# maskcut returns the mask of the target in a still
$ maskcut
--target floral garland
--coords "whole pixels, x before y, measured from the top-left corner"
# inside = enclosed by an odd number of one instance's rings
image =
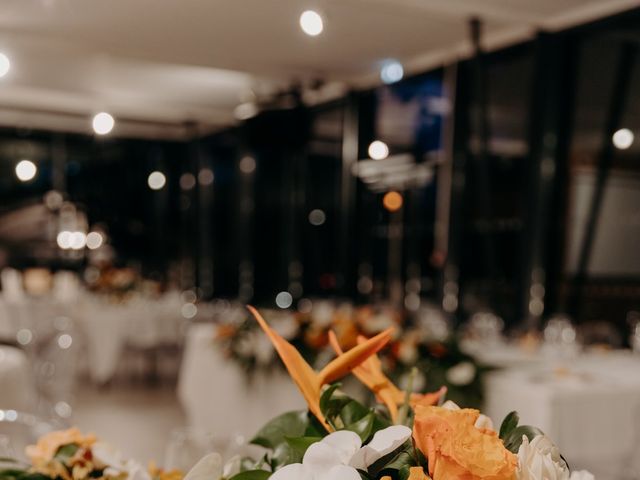
[[[451,401],[444,401],[447,388],[423,394],[400,390],[383,372],[377,353],[391,340],[393,329],[388,329],[369,339],[360,338],[352,349],[342,351],[336,334],[330,334],[329,341],[337,356],[319,371],[314,370],[295,347],[275,331],[254,308],[249,307],[308,404],[308,410],[285,413],[267,423],[251,441],[267,451],[260,459],[234,458],[223,467],[219,454],[212,453],[206,456],[185,476],[184,480],[520,480],[593,480],[593,476],[586,471],[572,472],[552,441],[535,427],[519,425],[518,415],[513,411],[506,417],[498,431],[494,430],[491,420],[475,409],[461,408]],[[0,470],[0,480],[88,480],[92,479],[125,480],[181,480],[180,472],[165,472],[157,469],[145,470],[134,462],[124,460],[110,449],[101,448],[93,436],[84,436],[74,429],[47,435],[26,451],[33,463],[25,469]],[[352,372],[376,396],[377,404],[369,408],[341,392],[338,380]]]
[[[481,365],[472,357],[461,350],[458,338],[443,324],[446,320],[440,319],[440,328],[434,331],[402,312],[391,308],[360,307],[355,309],[345,305],[317,315],[266,310],[265,317],[277,332],[297,349],[310,365],[324,364],[333,351],[329,346],[329,333],[334,331],[342,348],[350,348],[356,345],[358,337],[374,335],[391,326],[396,326],[396,333],[380,356],[384,368],[393,380],[402,385],[406,385],[410,373],[417,368],[413,387],[424,390],[435,389],[445,385],[448,390],[448,398],[462,405],[479,408],[483,401],[483,378],[489,369]],[[228,358],[240,365],[249,379],[256,375],[266,375],[283,368],[271,343],[267,341],[253,319],[244,317],[240,320],[218,325],[215,336],[216,347],[221,349]]]

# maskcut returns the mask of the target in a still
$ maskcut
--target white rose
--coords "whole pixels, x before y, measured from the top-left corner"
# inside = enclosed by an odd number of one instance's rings
[[[151,480],[151,477],[147,470],[140,464],[132,460],[125,460],[120,451],[108,444],[99,442],[92,446],[92,455],[97,466],[105,467],[104,474],[112,476],[119,476],[122,474],[127,474],[127,480]]]
[[[541,479],[558,480],[569,480],[569,470],[566,464],[560,456],[559,451],[549,438],[543,435],[538,435],[530,443],[526,436],[523,436],[523,441],[518,452],[518,457],[517,480],[537,480]]]

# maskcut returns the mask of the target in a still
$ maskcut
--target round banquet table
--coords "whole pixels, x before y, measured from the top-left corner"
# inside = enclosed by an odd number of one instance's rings
[[[486,385],[485,411],[498,426],[506,414],[513,410],[518,411],[522,423],[537,426],[553,439],[572,467],[590,469],[598,479],[616,478],[629,469],[637,470],[640,465],[635,464],[640,452],[640,357],[628,351],[583,354],[572,360],[547,360],[529,365],[521,365],[492,372],[487,376]]]
[[[224,356],[214,342],[215,327],[210,324],[194,324],[188,329],[178,388],[178,395],[187,416],[188,424],[221,436],[241,435],[251,437],[271,418],[288,411],[306,408],[305,403],[293,383],[283,371],[277,370],[267,375],[257,375],[249,379],[240,366]]]
[[[21,350],[15,347],[0,345],[0,408],[5,410],[9,409],[26,412],[33,411],[37,401],[35,386],[29,362],[25,353]]]

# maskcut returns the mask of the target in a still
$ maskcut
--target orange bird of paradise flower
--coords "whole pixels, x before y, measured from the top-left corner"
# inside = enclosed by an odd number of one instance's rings
[[[319,372],[315,371],[303,358],[296,348],[274,331],[255,308],[251,306],[246,306],[255,318],[272,343],[292,378],[298,387],[306,401],[310,410],[328,431],[332,430],[321,411],[320,406],[320,399],[322,386],[333,382],[349,373],[369,358],[374,355],[390,341],[393,328],[386,330],[365,342],[361,343],[347,352],[339,356],[333,360]]]
[[[377,355],[373,354],[359,365],[353,369],[354,375],[368,388],[375,394],[379,401],[386,405],[393,421],[396,422],[398,415],[398,407],[404,403],[406,394],[395,385],[383,372],[381,361]],[[415,393],[411,394],[410,401],[412,406],[419,404],[428,406],[436,404],[442,396],[446,394],[446,387],[442,387],[441,389],[433,393],[419,394]],[[329,340],[332,347],[339,356],[344,355],[334,332],[330,330],[329,335]],[[358,344],[363,345],[368,341],[364,336],[358,336]]]

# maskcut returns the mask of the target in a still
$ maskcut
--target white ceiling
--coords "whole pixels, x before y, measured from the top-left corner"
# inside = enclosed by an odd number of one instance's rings
[[[0,49],[13,61],[10,73],[0,81],[0,124],[80,131],[89,131],[88,115],[99,110],[111,111],[119,121],[115,135],[178,137],[185,133],[184,122],[196,122],[202,132],[233,123],[233,109],[253,93],[265,94],[296,80],[326,79],[334,92],[349,88],[375,85],[381,60],[399,58],[409,73],[417,72],[468,53],[467,21],[474,14],[486,20],[486,47],[494,48],[529,37],[538,28],[559,29],[640,5],[639,0],[205,0],[4,0],[0,18]],[[325,31],[320,37],[306,37],[298,27],[299,14],[308,7],[320,11],[325,19]]]

